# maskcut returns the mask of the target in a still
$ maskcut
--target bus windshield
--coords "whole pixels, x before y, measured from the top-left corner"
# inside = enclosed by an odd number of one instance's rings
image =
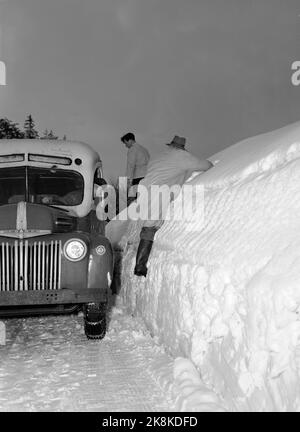
[[[26,167],[13,167],[0,169],[0,205],[6,204],[17,203],[23,201],[34,203],[52,205],[58,205],[73,206],[78,205],[83,201],[84,183],[83,177],[79,173],[69,170],[57,169],[56,167],[48,168]]]

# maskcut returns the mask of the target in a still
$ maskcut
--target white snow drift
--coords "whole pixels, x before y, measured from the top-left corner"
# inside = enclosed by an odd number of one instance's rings
[[[300,327],[300,122],[272,132],[245,140],[209,158],[216,164],[214,168],[192,180],[193,184],[204,184],[205,214],[204,226],[199,223],[201,215],[196,212],[187,217],[190,221],[167,221],[157,233],[150,258],[147,278],[132,276],[139,233],[138,224],[132,221],[118,246],[123,248],[121,296],[131,312],[142,317],[151,331],[173,355],[187,357],[196,365],[204,385],[219,397],[213,401],[229,410],[300,410],[299,343]]]

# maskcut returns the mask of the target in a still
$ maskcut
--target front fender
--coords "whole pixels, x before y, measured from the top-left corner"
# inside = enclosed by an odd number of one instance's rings
[[[90,240],[90,250],[88,268],[88,288],[97,288],[106,289],[110,288],[111,283],[113,275],[113,253],[111,245],[109,241],[106,237],[99,234],[95,234]]]

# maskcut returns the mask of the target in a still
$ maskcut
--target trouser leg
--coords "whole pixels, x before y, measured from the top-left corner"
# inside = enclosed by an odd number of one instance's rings
[[[144,227],[141,231],[140,236],[140,240],[137,253],[136,259],[136,263],[134,271],[134,274],[138,276],[142,276],[146,277],[147,273],[147,264],[148,260],[153,244],[153,240],[156,232],[158,228],[156,227]]]
[[[139,177],[141,178],[136,178],[132,180],[132,184],[128,191],[127,203],[127,207],[128,206],[137,199],[137,192],[138,194],[137,188],[140,182],[143,178],[144,177]]]

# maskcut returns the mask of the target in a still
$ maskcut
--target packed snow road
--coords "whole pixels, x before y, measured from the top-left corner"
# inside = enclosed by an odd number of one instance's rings
[[[173,411],[175,402],[171,387],[173,361],[151,337],[141,322],[135,318],[128,316],[122,306],[111,308],[107,337],[100,341],[87,340],[84,334],[82,313],[70,315],[6,319],[6,345],[0,347],[0,411],[138,411],[142,412]]]

